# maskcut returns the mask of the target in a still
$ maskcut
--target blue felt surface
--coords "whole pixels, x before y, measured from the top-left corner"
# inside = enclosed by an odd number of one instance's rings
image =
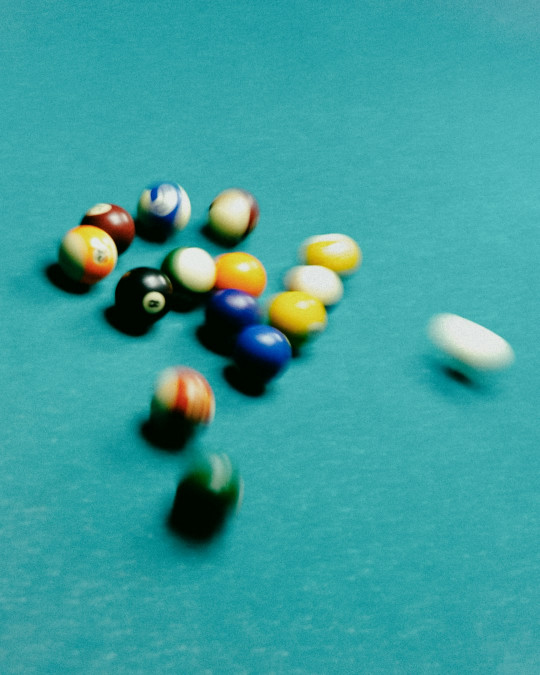
[[[99,0],[93,3],[0,2],[1,106],[0,183],[3,286],[0,333],[3,422],[0,439],[0,672],[4,673],[539,673],[538,343],[540,172],[538,11],[533,2],[373,2],[132,2]],[[104,318],[120,274],[137,265],[159,265],[169,249],[182,243],[205,246],[213,255],[223,250],[202,233],[207,207],[218,192],[235,184],[254,192],[261,205],[260,227],[240,246],[263,260],[270,279],[263,303],[278,289],[302,239],[313,234],[340,230],[356,238],[364,251],[364,267],[346,283],[344,300],[330,313],[328,329],[262,397],[248,397],[230,386],[222,374],[228,360],[205,349],[195,336],[203,311],[169,315],[147,335],[135,338],[116,331]],[[177,180],[190,193],[193,222],[167,246],[136,240],[111,276],[86,295],[68,294],[51,283],[46,274],[63,233],[95,202],[112,201],[134,211],[140,191],[151,181]],[[229,452],[241,468],[246,488],[244,508],[219,539],[196,548],[172,535],[165,523],[177,482],[194,452],[208,449]],[[177,362],[201,369],[216,390],[216,421],[181,454],[153,448],[141,434],[157,372]],[[459,313],[501,333],[515,346],[517,364],[496,380],[466,386],[443,373],[424,336],[426,321],[439,310]]]

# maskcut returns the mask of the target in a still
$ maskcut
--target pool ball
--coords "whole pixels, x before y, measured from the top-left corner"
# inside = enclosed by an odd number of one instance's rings
[[[181,247],[175,249],[168,254],[163,262],[161,269],[170,279],[175,289],[181,289],[197,294],[206,293],[214,287],[216,276],[216,265],[212,256],[202,248],[192,247]]]
[[[146,267],[139,267],[126,272],[118,282],[115,293],[115,305],[117,310],[123,318],[135,324],[142,323],[152,323],[163,317],[169,311],[173,290],[171,282],[167,276],[158,269]]]
[[[209,299],[205,311],[205,320],[207,328],[218,333],[236,334],[246,326],[261,323],[261,312],[256,298],[249,294],[236,289],[224,289],[214,292]]]
[[[362,261],[362,253],[357,243],[349,236],[342,234],[324,234],[310,237],[303,242],[299,251],[299,258],[302,263],[310,265],[320,265],[329,268],[341,276],[351,275],[359,267]]]
[[[318,265],[302,265],[291,268],[284,277],[284,284],[287,289],[293,291],[303,291],[317,298],[326,306],[330,306],[338,303],[341,299],[343,295],[343,284],[339,276],[332,269]]]
[[[230,515],[238,512],[242,503],[244,488],[243,480],[228,455],[215,453],[197,458],[179,483],[169,518],[169,524],[174,531],[186,538],[204,541],[216,535],[221,529]]]
[[[117,262],[117,248],[109,234],[97,227],[88,225],[82,225],[69,230],[61,242],[58,259],[60,267],[69,278],[77,282],[88,285],[93,285],[112,272]]]
[[[311,337],[323,331],[327,323],[327,316],[325,308],[321,301],[307,293],[300,291],[286,291],[277,295],[271,300],[268,311],[269,323],[284,333],[294,346],[299,346]]]
[[[248,375],[251,379],[263,382],[267,382],[284,372],[292,357],[292,350],[290,342],[282,332],[271,326],[261,324],[246,327],[238,334],[233,354],[234,361],[244,375]]]
[[[256,200],[252,194],[244,190],[236,188],[231,188],[220,193],[214,200],[209,208],[208,223],[211,229],[220,237],[230,240],[239,240],[246,237],[256,227],[259,217],[259,208]]]
[[[166,182],[153,185],[143,191],[138,202],[137,215],[138,220],[146,235],[158,239],[166,238],[176,231],[183,230],[189,221],[191,214],[191,206],[189,198],[185,190],[179,184]]]
[[[230,288],[241,290],[254,296],[260,296],[266,287],[266,272],[261,262],[254,256],[248,253],[242,252],[231,252],[224,253],[216,257],[216,278],[215,287],[217,290]]]
[[[133,218],[126,210],[119,206],[107,203],[100,203],[95,205],[86,212],[81,222],[84,225],[92,225],[100,228],[109,234],[115,242],[119,254],[123,253],[131,244],[135,236],[135,226]]]
[[[428,335],[432,343],[448,360],[448,367],[468,376],[478,372],[495,372],[509,367],[515,360],[514,351],[508,342],[497,334],[475,322],[454,314],[445,313],[434,315],[428,325]]]
[[[215,412],[215,400],[213,391],[205,377],[200,372],[185,366],[175,366],[163,370],[157,379],[151,405],[151,421],[158,425],[166,424],[170,426],[179,423],[187,423],[193,425],[207,425],[213,420]]]

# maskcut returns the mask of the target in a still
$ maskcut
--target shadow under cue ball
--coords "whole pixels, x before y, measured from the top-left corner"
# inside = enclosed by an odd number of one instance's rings
[[[164,316],[170,309],[173,290],[171,282],[167,276],[158,269],[146,267],[139,267],[129,271],[122,276],[117,285],[115,293],[115,309],[123,321],[135,324],[152,324]]]
[[[133,218],[126,210],[119,206],[108,203],[100,203],[95,205],[86,212],[81,222],[82,225],[92,225],[100,228],[109,234],[116,244],[119,254],[123,253],[131,244],[135,236],[135,226]]]
[[[243,481],[228,455],[224,454],[210,454],[198,458],[179,483],[169,518],[169,525],[175,532],[188,539],[204,541],[209,539],[219,532],[230,515],[240,509],[243,497]]]

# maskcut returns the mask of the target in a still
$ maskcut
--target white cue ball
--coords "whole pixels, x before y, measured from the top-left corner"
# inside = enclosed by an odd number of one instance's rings
[[[508,342],[492,331],[474,322],[454,314],[444,313],[433,316],[428,325],[428,335],[432,343],[443,353],[461,365],[476,371],[497,371],[509,367],[515,360],[514,351]]]
[[[161,269],[167,274],[173,283],[196,293],[205,293],[211,290],[215,284],[216,276],[216,264],[213,258],[208,252],[201,248],[195,247],[182,247],[172,250],[165,259]]]
[[[301,291],[310,294],[322,302],[326,306],[336,305],[341,299],[343,295],[343,283],[337,274],[331,269],[318,265],[300,265],[289,270],[285,276],[284,280],[284,284],[288,291]]]

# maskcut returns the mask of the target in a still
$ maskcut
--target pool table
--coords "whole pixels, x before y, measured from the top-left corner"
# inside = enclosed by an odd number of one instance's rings
[[[103,0],[87,3],[0,0],[2,210],[0,363],[3,409],[0,446],[0,673],[124,673],[328,675],[466,673],[532,674],[540,672],[540,421],[539,412],[540,11],[531,0],[287,1]],[[269,276],[261,307],[279,290],[306,237],[335,232],[350,235],[363,249],[363,265],[344,284],[344,299],[329,311],[327,330],[298,352],[284,375],[257,393],[234,385],[228,356],[200,341],[203,306],[171,312],[142,335],[121,330],[109,319],[116,284],[123,273],[137,266],[159,267],[169,251],[182,245],[202,247],[214,256],[227,250],[247,251],[261,259]],[[163,243],[138,236],[109,276],[83,293],[59,281],[55,266],[61,237],[96,203],[112,202],[135,214],[140,191],[159,180],[180,182],[191,198],[192,216],[188,226]],[[168,524],[176,487],[197,455],[226,452],[238,467],[246,487],[242,507],[214,537],[202,542],[180,536]],[[216,394],[216,418],[180,448],[163,448],[145,433],[154,382],[161,369],[186,364],[204,374]],[[465,380],[452,375],[426,338],[426,323],[437,312],[453,312],[501,334],[515,349],[516,363],[502,374]],[[230,186],[253,192],[260,206],[260,224],[246,239],[228,248],[207,234],[207,209],[216,195]]]

